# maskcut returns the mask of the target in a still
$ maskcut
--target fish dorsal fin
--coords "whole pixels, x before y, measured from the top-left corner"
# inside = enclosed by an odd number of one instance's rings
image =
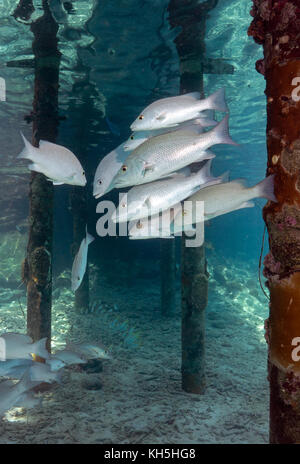
[[[229,176],[230,172],[228,171],[224,172],[220,177],[221,178],[223,183],[227,182],[225,183],[229,182],[230,178]]]
[[[64,151],[65,152],[69,152],[70,150],[65,147],[56,144],[48,141],[42,140],[40,140],[39,145],[39,149],[44,150],[51,150],[55,151],[59,150],[60,152]]]
[[[229,183],[233,184],[237,184],[245,188],[247,188],[247,180],[244,178],[238,178],[233,180]]]
[[[39,148],[43,148],[41,147],[45,148],[48,147],[50,148],[54,146],[57,147],[57,144],[55,144],[51,142],[43,140],[40,140],[39,143]]]
[[[182,96],[184,97],[188,97],[195,100],[199,100],[201,97],[201,96],[200,92],[190,92],[192,93],[187,93]]]

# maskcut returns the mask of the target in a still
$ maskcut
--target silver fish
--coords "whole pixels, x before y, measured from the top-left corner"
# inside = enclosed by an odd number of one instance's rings
[[[0,377],[8,377],[14,379],[20,379],[27,369],[33,365],[34,361],[29,359],[12,359],[5,361],[0,361]]]
[[[228,114],[215,128],[203,134],[195,135],[187,133],[183,130],[168,133],[153,137],[148,140],[131,152],[123,165],[114,179],[114,185],[119,188],[140,184],[147,183],[157,179],[197,161],[202,161],[206,159],[211,159],[216,156],[206,151],[210,146],[218,144],[226,144],[237,145],[230,137],[228,127]]]
[[[67,365],[78,364],[82,364],[87,362],[87,360],[82,358],[79,354],[69,350],[65,349],[63,350],[57,351],[52,357],[53,359],[57,359],[62,361]]]
[[[123,222],[150,216],[165,210],[188,197],[191,194],[188,192],[194,192],[207,185],[211,185],[221,181],[221,179],[212,177],[210,172],[211,164],[211,160],[208,160],[198,172],[187,177],[182,177],[168,178],[142,185],[136,186],[130,189],[128,193],[123,196],[117,209],[112,216],[113,222]]]
[[[27,335],[23,334],[13,333],[4,333],[0,335],[0,339],[3,339],[5,342],[5,359],[28,359],[32,353],[40,357],[47,359],[50,355],[46,348],[46,344],[47,338],[44,338],[34,343],[33,342],[32,338]]]
[[[2,417],[6,411],[10,409],[16,405],[24,393],[34,387],[35,383],[31,381],[29,368],[24,374],[21,379],[17,384],[14,384],[10,381],[5,381],[0,384],[0,417]]]
[[[58,359],[54,358],[56,357],[51,356],[51,358],[47,360],[46,359],[46,363],[49,367],[52,372],[54,372],[58,371],[66,366],[66,364],[62,361]]]
[[[187,199],[193,202],[200,201],[204,201],[204,219],[208,220],[224,214],[244,208],[253,207],[254,203],[249,200],[256,198],[265,198],[274,202],[278,202],[274,194],[274,175],[270,175],[254,186],[249,188],[246,187],[244,179],[237,179],[233,181],[212,186],[210,186],[194,194]]]
[[[94,238],[88,233],[86,228],[86,236],[81,242],[79,250],[74,259],[72,269],[71,281],[71,285],[72,291],[76,291],[80,286],[86,270],[87,262],[87,258],[88,248],[89,244],[93,242]]]
[[[201,97],[199,92],[190,93],[174,97],[170,97],[158,100],[146,107],[133,123],[130,127],[132,131],[153,130],[162,128],[175,126],[185,121],[197,118],[203,110],[211,109],[226,112],[229,110],[225,101],[225,94],[224,89],[221,89],[204,99],[200,99]]]
[[[51,383],[56,382],[60,383],[60,373],[55,371],[56,372],[53,372],[48,364],[37,362],[36,361],[32,367],[30,367],[30,375],[31,381],[39,383],[45,382],[46,383]]]
[[[194,120],[184,122],[178,126],[149,131],[140,131],[132,133],[128,140],[123,144],[124,151],[131,151],[138,147],[142,143],[154,136],[160,135],[169,132],[177,131],[188,127],[193,129],[193,126],[199,126],[198,133],[202,133],[204,128],[213,126],[217,125],[217,121],[208,118],[202,117],[204,118],[198,118]]]
[[[81,344],[69,343],[67,345],[67,349],[73,352],[77,353],[87,359],[111,359],[110,353],[109,352],[106,348],[102,347],[98,344],[94,344],[90,343],[86,342],[88,343],[79,343]]]
[[[31,160],[33,163],[28,166],[30,170],[42,173],[55,185],[68,184],[72,185],[85,186],[86,184],[86,180],[85,173],[79,161],[73,153],[65,147],[46,141],[41,140],[39,144],[39,148],[34,147],[21,133],[26,148],[24,148],[17,158],[23,158]]]
[[[94,177],[93,188],[93,196],[97,199],[107,193],[114,188],[112,181],[119,170],[130,153],[124,150],[124,142],[104,157],[100,162],[98,166]]]

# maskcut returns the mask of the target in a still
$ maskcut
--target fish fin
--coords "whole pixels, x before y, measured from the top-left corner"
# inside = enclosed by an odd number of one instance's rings
[[[248,188],[247,185],[247,180],[244,178],[239,178],[232,180],[231,183],[235,183],[240,185],[246,188]]]
[[[251,201],[245,201],[233,209],[229,209],[219,210],[217,211],[212,215],[205,216],[205,220],[208,219],[212,219],[216,217],[230,213],[241,209],[253,207],[255,206],[255,203]]]
[[[257,196],[260,197],[265,198],[271,201],[276,202],[277,202],[276,195],[275,197],[274,190],[274,179],[275,175],[273,174],[274,175],[270,175],[254,186],[255,191],[257,192]]]
[[[256,204],[252,201],[245,201],[247,202],[243,202],[240,206],[236,208],[236,210],[244,208],[248,208],[256,206],[254,205]]]
[[[153,164],[145,163],[144,166],[143,173],[143,177],[145,177],[148,172],[153,172],[154,170],[155,169]]]
[[[47,149],[53,149],[58,147],[58,145],[48,141],[44,140],[40,140],[39,143],[39,148],[45,149],[49,148]]]
[[[33,154],[36,149],[25,137],[21,131],[20,133],[22,138],[25,146],[24,147],[23,149],[17,157],[18,159],[22,158],[27,159],[34,161],[33,158]]]
[[[86,241],[87,245],[91,244],[95,239],[92,235],[88,233],[87,228],[87,224],[86,227]]]
[[[38,164],[34,163],[33,163],[29,165],[28,164],[28,169],[32,171],[39,172],[41,173],[42,172],[39,167]]]
[[[211,131],[207,132],[212,135],[212,143],[215,144],[227,144],[237,146],[239,145],[231,139],[233,138],[230,137],[228,123],[229,119],[229,115],[227,115],[217,124],[219,125],[215,126]]]
[[[208,127],[215,126],[219,123],[216,120],[208,118],[202,117],[204,118],[198,118],[194,120],[194,124],[199,124],[203,127],[202,128]]]
[[[157,120],[162,121],[165,119],[166,119],[166,115],[167,113],[165,112],[163,113],[162,113],[158,116],[156,118]]]
[[[53,185],[63,185],[64,183],[65,182],[60,182],[49,179],[47,179],[53,182]]]
[[[225,89],[223,88],[218,90],[208,97],[207,96],[206,100],[209,104],[209,108],[212,109],[223,112],[227,112],[230,110],[229,109],[225,100]]]
[[[191,93],[187,93],[182,95],[183,97],[187,97],[197,100],[201,99],[201,95],[200,92],[189,92]]]
[[[51,356],[46,348],[47,337],[45,337],[34,343],[32,347],[32,353],[34,353],[36,355],[45,359],[47,359]]]
[[[228,182],[229,182],[230,178],[229,177],[230,172],[228,171],[224,172],[220,177],[221,178],[223,183]]]
[[[205,160],[210,160],[216,157],[216,155],[212,152],[209,150],[205,150],[205,152],[201,152],[201,154],[199,156],[199,161],[203,161],[203,153],[205,153]]]

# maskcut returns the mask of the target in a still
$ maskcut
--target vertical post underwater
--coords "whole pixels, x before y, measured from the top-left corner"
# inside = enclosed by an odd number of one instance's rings
[[[266,80],[267,114],[267,143],[268,157],[267,174],[275,174],[275,194],[279,203],[268,202],[263,211],[263,217],[268,230],[270,251],[264,261],[264,273],[270,293],[269,318],[266,322],[266,338],[268,342],[268,368],[270,388],[270,444],[300,444],[300,365],[299,361],[300,321],[300,239],[299,235],[300,221],[300,87],[300,0],[283,2],[254,0],[251,12],[253,19],[248,31],[255,41],[263,46],[264,58],[256,63],[256,70],[264,75]]]
[[[161,314],[164,316],[169,316],[173,314],[175,309],[176,283],[175,276],[176,269],[175,248],[175,240],[168,240],[161,238],[160,241],[160,261],[161,283]]]
[[[80,245],[86,234],[86,229],[88,218],[88,210],[87,187],[75,187],[74,185],[70,197],[73,221],[73,233],[72,256],[74,258],[79,249]],[[81,108],[77,108],[75,114],[79,115],[80,119],[77,121],[76,128],[76,137],[75,135],[76,144],[75,151],[78,158],[82,165],[85,166],[87,161],[86,135],[87,127],[87,115],[89,111],[89,107],[88,104],[84,103]],[[89,311],[89,267],[87,262],[86,271],[80,286],[75,293],[75,308],[78,313],[85,313]]]
[[[186,247],[186,236],[182,237],[181,283],[182,329],[182,364],[181,368],[182,376],[182,387],[185,392],[201,394],[205,391],[205,308],[207,304],[208,288],[208,276],[206,268],[205,250],[204,245],[200,247]],[[169,7],[169,20],[172,27],[180,27],[181,31],[176,37],[175,42],[180,62],[180,93],[199,91],[203,94],[203,66],[205,50],[205,23],[208,11],[215,7],[218,0],[209,0],[201,4],[196,0],[170,0]]]
[[[35,341],[44,337],[48,338],[47,346],[50,351],[51,337],[52,274],[52,248],[53,226],[53,185],[40,173],[32,172],[30,180],[29,200],[30,204],[29,221],[29,234],[26,257],[23,264],[23,279],[27,286],[27,327],[28,333]],[[57,40],[58,25],[54,20],[49,9],[48,2],[43,0],[42,5],[44,14],[31,24],[31,28],[34,38],[32,46],[35,59],[35,74],[33,111],[30,117],[33,123],[33,145],[37,147],[41,139],[52,142],[56,140],[59,121],[58,107],[59,70],[61,54],[58,49]]]

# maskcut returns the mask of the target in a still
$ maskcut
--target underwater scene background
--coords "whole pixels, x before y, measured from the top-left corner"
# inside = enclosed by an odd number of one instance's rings
[[[256,206],[214,218],[205,229],[205,242],[209,279],[209,292],[206,313],[206,389],[203,395],[188,394],[181,390],[180,289],[180,238],[176,238],[176,308],[171,317],[163,318],[160,311],[160,240],[130,240],[126,237],[98,237],[89,248],[90,311],[81,312],[75,309],[71,281],[73,228],[70,196],[73,186],[63,185],[54,188],[54,207],[52,333],[52,350],[63,348],[67,340],[101,342],[111,351],[111,359],[81,368],[70,368],[64,373],[63,382],[55,385],[43,395],[42,406],[32,409],[14,408],[7,412],[0,425],[0,443],[266,443],[268,439],[268,418],[267,351],[264,335],[264,321],[267,317],[268,303],[260,288],[258,274],[263,232],[262,207],[265,200],[255,200]],[[68,2],[49,2],[53,16],[58,23],[58,47],[61,53],[58,94],[60,122],[57,143],[84,155],[88,187],[88,230],[96,238],[96,201],[92,195],[93,176],[100,160],[130,135],[129,126],[143,108],[157,99],[179,94],[180,66],[174,39],[179,31],[170,27],[167,0],[75,0]],[[32,127],[23,118],[32,112],[34,82],[31,23],[43,14],[42,1],[33,1],[34,10],[30,16],[14,15],[19,1],[3,0],[0,4],[0,77],[6,81],[6,101],[0,101],[1,176],[0,253],[0,332],[26,332],[26,289],[21,280],[21,265],[24,260],[28,238],[28,195],[30,174],[24,161],[15,159],[23,147],[20,131],[30,140]],[[213,173],[218,176],[229,169],[231,179],[245,177],[251,186],[264,178],[266,164],[264,79],[255,71],[255,63],[261,56],[261,49],[248,36],[250,0],[219,0],[207,16],[205,36],[206,57],[224,60],[234,68],[233,74],[204,74],[204,88],[206,96],[224,86],[230,113],[230,134],[239,147],[222,145],[214,147]],[[117,202],[119,192],[112,190],[105,198]]]

